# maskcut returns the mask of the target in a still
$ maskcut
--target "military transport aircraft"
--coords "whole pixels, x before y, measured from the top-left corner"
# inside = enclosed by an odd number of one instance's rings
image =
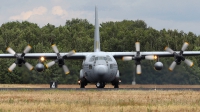
[[[28,45],[23,52],[24,53],[16,53],[11,47],[7,48],[7,51],[11,54],[0,54],[0,58],[16,58],[16,60],[8,69],[9,71],[13,71],[16,66],[20,67],[24,64],[30,70],[34,69],[32,65],[25,61],[25,58],[34,59],[54,59],[56,60],[50,62],[45,65],[44,64],[39,62],[35,67],[35,69],[39,72],[43,71],[46,68],[48,68],[52,66],[56,63],[58,63],[59,67],[62,67],[66,75],[70,72],[67,66],[65,65],[64,60],[67,59],[83,59],[82,68],[80,71],[80,88],[85,88],[85,86],[89,83],[95,83],[97,88],[104,88],[107,83],[111,83],[114,87],[115,88],[119,88],[119,82],[120,74],[116,60],[116,59],[120,59],[120,58],[126,61],[131,60],[135,60],[136,68],[136,73],[138,74],[142,74],[140,61],[144,59],[152,60],[157,59],[157,61],[153,67],[157,70],[161,70],[163,66],[162,62],[159,61],[159,57],[174,57],[174,60],[168,69],[173,70],[177,64],[178,66],[183,60],[187,65],[192,66],[193,62],[188,59],[185,59],[184,56],[191,56],[200,55],[200,51],[185,51],[188,45],[187,41],[184,43],[182,48],[180,52],[178,51],[174,51],[168,47],[165,48],[166,51],[162,51],[156,52],[152,51],[148,52],[140,52],[140,43],[138,42],[135,43],[136,52],[105,52],[101,51],[100,46],[99,28],[98,19],[98,14],[96,6],[95,9],[95,22],[94,43],[94,52],[79,52],[75,53],[75,51],[71,51],[67,53],[60,53],[58,49],[55,44],[52,47],[55,53],[28,53],[31,49],[32,48]]]

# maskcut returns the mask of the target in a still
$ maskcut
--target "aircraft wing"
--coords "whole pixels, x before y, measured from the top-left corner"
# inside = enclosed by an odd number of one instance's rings
[[[40,57],[44,57],[46,59],[57,59],[57,54],[55,53],[26,53],[24,57],[24,58],[29,59],[39,59]],[[67,58],[68,53],[60,53],[61,56],[65,58],[63,59],[85,59],[86,56],[92,53],[93,52],[79,52],[77,53],[76,53],[68,57]],[[0,54],[0,58],[16,58],[14,54]],[[18,55],[21,56],[20,52]]]
[[[162,51],[154,51],[156,52],[152,51],[150,52],[140,52],[140,55],[143,56],[153,55],[161,57],[173,57],[174,55],[168,52]],[[108,52],[116,58],[119,59],[123,57],[124,56],[135,56],[136,54],[136,52]],[[183,56],[195,56],[200,55],[200,51],[184,51],[183,54]],[[181,51],[176,51],[174,52],[178,53]]]
[[[39,59],[40,57],[44,57],[46,59],[56,59],[57,57],[56,53],[26,53],[26,56],[25,54],[24,58],[31,59]],[[61,53],[59,54],[65,58],[63,59],[85,59],[86,56],[94,52],[78,52],[74,54],[69,57],[67,57],[68,53]],[[153,55],[161,57],[173,57],[174,55],[168,52],[160,51],[153,51],[149,52],[140,52],[140,55],[143,56]],[[107,52],[112,55],[116,58],[119,59],[123,57],[124,56],[135,56],[136,54],[136,52]],[[183,56],[195,56],[200,55],[200,51],[184,51]],[[0,58],[16,58],[15,55],[11,54],[0,54]],[[174,52],[178,53],[181,51],[176,51]],[[20,56],[21,54],[19,53],[18,55]]]

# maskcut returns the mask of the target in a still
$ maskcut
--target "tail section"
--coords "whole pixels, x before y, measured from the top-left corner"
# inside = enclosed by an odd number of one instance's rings
[[[94,39],[94,52],[98,52],[101,51],[100,48],[100,41],[99,28],[98,18],[98,14],[97,7],[95,7],[95,26]]]

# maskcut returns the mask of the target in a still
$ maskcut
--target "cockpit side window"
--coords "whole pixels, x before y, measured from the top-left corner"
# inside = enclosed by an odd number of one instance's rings
[[[106,56],[107,60],[108,61],[112,61],[111,57],[108,55]]]
[[[95,56],[92,56],[89,60],[89,62],[93,62],[95,60]]]

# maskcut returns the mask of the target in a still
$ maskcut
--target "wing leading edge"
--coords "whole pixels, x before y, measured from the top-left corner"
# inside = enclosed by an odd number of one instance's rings
[[[153,52],[155,51],[149,51],[151,52],[140,52],[141,56],[156,55],[154,56],[165,57],[173,57],[174,55],[168,52],[158,51]],[[115,57],[117,59],[123,58],[125,56],[136,56],[136,53],[138,52],[107,52],[110,54],[114,56],[112,57]],[[183,56],[196,56],[200,55],[200,51],[184,51]],[[175,51],[176,53],[180,53],[180,51]]]
[[[27,53],[24,57],[24,58],[31,59],[39,59],[40,57],[44,57],[46,59],[56,59],[57,57],[56,53]],[[68,53],[61,53],[59,54],[65,58],[63,59],[85,59],[86,56],[92,53],[93,52],[80,52],[76,53],[72,55],[69,57],[67,57]],[[0,58],[16,58],[14,54],[0,54]],[[19,53],[18,53],[19,56],[23,55]]]
[[[41,57],[43,57],[47,59],[56,59],[57,57],[56,53],[27,53],[24,57],[24,58],[33,59],[37,59]],[[141,56],[153,55],[161,57],[173,57],[174,55],[168,52],[158,51],[151,51],[149,52],[140,52]],[[62,54],[60,55],[65,57],[65,59],[85,59],[86,56],[91,54],[94,52],[76,52],[76,53],[69,57],[67,57],[65,56],[69,54],[67,53],[59,53]],[[114,58],[119,59],[125,56],[135,56],[136,54],[136,52],[106,52],[108,53],[114,57]],[[196,56],[200,55],[200,51],[184,51],[183,56]],[[0,58],[17,58],[12,54],[0,54]],[[180,53],[180,51],[175,51],[176,53]],[[17,55],[21,55],[20,53]]]

